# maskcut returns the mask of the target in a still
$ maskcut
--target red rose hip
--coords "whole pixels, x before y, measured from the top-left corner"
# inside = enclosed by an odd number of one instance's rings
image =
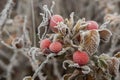
[[[63,22],[64,20],[62,16],[58,15],[53,15],[50,20],[50,27],[53,32],[57,32],[57,29],[55,28],[59,22]]]
[[[77,51],[73,53],[73,60],[74,62],[79,64],[81,66],[86,65],[89,61],[89,57],[87,53],[83,51]]]
[[[51,43],[49,47],[50,51],[55,52],[53,53],[57,53],[62,50],[62,44],[59,42],[55,42]]]
[[[88,24],[87,29],[88,30],[98,29],[99,26],[97,22],[93,21],[87,21]]]
[[[50,40],[46,38],[47,39],[43,39],[40,43],[40,48],[43,50],[49,48],[49,46],[51,43],[51,41]]]

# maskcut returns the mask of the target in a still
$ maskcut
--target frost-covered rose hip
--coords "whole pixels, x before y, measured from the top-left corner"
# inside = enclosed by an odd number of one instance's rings
[[[40,42],[40,46],[41,50],[48,49],[50,44],[51,44],[51,41],[47,38],[45,39],[44,39]]]
[[[81,66],[86,65],[89,61],[89,57],[87,53],[83,51],[77,51],[73,53],[73,60],[74,62],[79,64]]]
[[[57,29],[55,28],[59,22],[63,22],[64,20],[62,16],[58,15],[53,15],[50,20],[50,27],[53,32],[57,32]]]
[[[56,41],[56,42],[51,43],[49,47],[50,51],[55,52],[53,53],[57,53],[62,50],[62,44],[61,43]]]
[[[87,21],[87,22],[88,23],[87,30],[98,29],[99,26],[97,22],[95,21]]]

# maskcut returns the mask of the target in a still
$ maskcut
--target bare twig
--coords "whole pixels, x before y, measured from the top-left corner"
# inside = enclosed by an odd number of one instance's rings
[[[7,55],[3,50],[0,50],[0,56],[2,56],[6,58],[7,59],[9,59],[8,53]]]
[[[49,54],[44,62],[42,62],[42,63],[36,70],[32,77],[33,79],[34,80],[37,75],[40,70],[41,72],[41,70],[44,66],[47,62],[48,63],[50,58],[56,55],[54,54]],[[42,80],[42,79],[41,78],[41,80]]]
[[[35,17],[34,12],[34,4],[33,0],[31,0],[32,13],[32,22],[33,24],[32,28],[33,32],[33,45],[36,46],[36,31],[35,23],[35,19],[34,15]]]
[[[16,50],[15,50],[13,55],[11,59],[10,58],[10,63],[7,68],[7,80],[12,80],[11,75],[12,69],[15,64],[16,59],[17,55],[18,55]]]
[[[26,47],[30,48],[31,47],[31,43],[28,30],[26,28],[27,20],[27,16],[25,16],[24,19],[25,23],[24,21],[23,32],[23,37],[24,43],[27,44],[23,46]]]
[[[7,68],[7,65],[4,63],[2,63],[4,62],[0,60],[0,67],[4,70],[8,69]]]
[[[56,59],[54,57],[53,59],[54,63],[53,61],[54,70],[54,74],[58,77],[58,80],[61,80],[62,78],[62,77],[58,68],[58,64]]]
[[[49,30],[48,25],[50,23],[48,23],[53,11],[52,10],[55,4],[53,0],[53,2],[50,10],[48,9],[47,5],[44,5],[43,7],[44,13],[39,13],[41,14],[43,19],[39,26],[38,27],[38,35],[40,40],[42,40],[45,36],[48,30]],[[44,27],[45,29],[44,33],[43,34],[41,38],[40,34],[40,31],[41,27]]]
[[[13,7],[13,3],[14,4],[12,0],[8,0],[8,1],[3,11],[1,12],[0,17],[0,31],[2,31],[4,27],[4,25],[8,17],[9,14],[10,16],[10,13]]]
[[[3,41],[0,41],[3,45],[7,47],[7,48],[14,49],[13,46],[8,45],[8,44]]]

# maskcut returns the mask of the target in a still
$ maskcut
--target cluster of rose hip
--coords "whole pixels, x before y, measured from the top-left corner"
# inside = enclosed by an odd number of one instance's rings
[[[58,53],[62,50],[63,46],[63,44],[59,41],[53,41],[53,43],[50,39],[46,38],[42,40],[41,40],[40,44],[40,48],[44,54],[45,53],[49,50],[50,52],[58,54],[56,53]],[[87,53],[84,51],[83,51],[78,50],[74,52],[73,55],[73,60],[74,62],[79,64],[81,66],[86,65],[89,61],[89,57],[88,53]],[[64,22],[64,20],[62,16],[58,15],[53,15],[50,19],[49,26],[52,31],[56,33],[58,32],[57,28],[56,27],[60,22]],[[88,30],[98,29],[99,24],[98,26],[97,22],[93,21],[87,21],[88,25],[86,27],[87,31]]]

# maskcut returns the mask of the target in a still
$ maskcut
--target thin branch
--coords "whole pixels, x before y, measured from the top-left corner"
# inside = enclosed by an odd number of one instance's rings
[[[54,69],[54,73],[58,78],[58,80],[61,80],[62,79],[62,75],[61,77],[58,67],[58,64],[56,59],[54,57],[53,59],[53,63]]]
[[[33,32],[33,43],[35,44],[33,44],[35,48],[36,46],[36,31],[35,22],[35,18],[34,9],[34,5],[33,0],[31,0],[32,13],[32,19],[33,27],[32,25],[33,30],[32,28]]]
[[[13,3],[14,4],[12,0],[8,0],[8,1],[3,11],[1,12],[0,17],[0,31],[2,31],[4,27],[4,25],[13,7]]]
[[[37,75],[40,70],[41,72],[41,70],[44,66],[47,62],[48,63],[50,58],[56,55],[54,54],[49,54],[44,62],[41,63],[41,64],[36,70],[32,77],[33,79],[34,80]],[[42,79],[41,78],[41,80],[42,80]]]
[[[30,50],[21,50],[21,53],[27,58],[28,58],[32,67],[32,68],[34,71],[39,67],[38,64],[35,63],[35,61],[32,61],[34,60],[27,55]],[[41,78],[43,79],[41,80],[46,80],[46,77],[44,77],[43,78],[42,73],[38,73],[39,80]],[[30,53],[29,55],[31,55]],[[36,54],[36,53],[35,52],[35,54]],[[34,54],[34,56],[35,56],[35,55]]]
[[[0,50],[0,56],[3,56],[4,58],[9,59],[9,55],[7,54],[2,50]]]
[[[26,42],[26,45],[23,46],[26,47],[30,48],[31,46],[31,42],[29,36],[28,30],[26,30],[27,18],[27,16],[25,16],[24,19],[25,23],[24,21],[23,30],[23,36],[22,36],[25,44]]]
[[[7,68],[7,80],[12,80],[11,75],[12,69],[15,63],[17,55],[18,55],[16,50],[14,50],[14,53],[11,59],[10,58],[10,63]]]
[[[38,27],[38,35],[40,40],[42,40],[45,36],[48,30],[49,30],[48,26],[49,22],[48,24],[50,18],[52,14],[51,12],[53,7],[54,7],[55,3],[53,1],[52,6],[50,11],[47,6],[48,5],[44,5],[43,7],[44,13],[40,13],[40,15],[41,15],[43,19],[39,26]],[[40,34],[41,27],[44,27],[45,29],[44,34],[43,32],[42,39],[40,36],[41,32]]]
[[[8,69],[7,68],[7,65],[4,63],[2,63],[4,62],[0,60],[0,67],[4,70]]]
[[[14,49],[14,48],[3,41],[0,41],[3,45],[7,47],[7,48]]]
[[[55,5],[55,3],[56,2],[52,1],[52,5],[50,9],[50,10],[53,15],[53,9]]]

